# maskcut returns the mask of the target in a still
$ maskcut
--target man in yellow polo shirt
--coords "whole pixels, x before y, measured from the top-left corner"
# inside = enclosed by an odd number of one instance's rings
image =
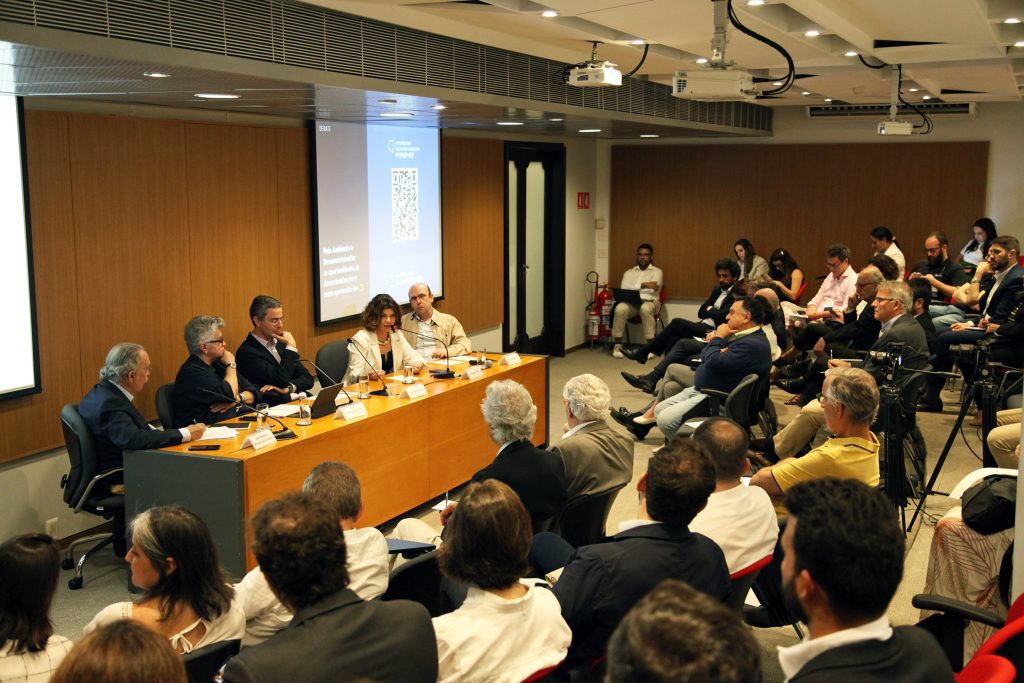
[[[870,430],[879,406],[879,393],[874,378],[864,370],[846,367],[834,367],[827,372],[820,400],[828,428],[835,436],[800,458],[787,458],[770,467],[759,470],[750,481],[750,485],[759,486],[769,494],[781,518],[786,512],[782,502],[787,491],[797,483],[826,476],[855,479],[874,487],[879,483],[878,440]]]

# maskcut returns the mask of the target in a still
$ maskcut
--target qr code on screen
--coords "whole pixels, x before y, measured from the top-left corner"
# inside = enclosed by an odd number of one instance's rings
[[[415,240],[419,238],[418,203],[418,168],[392,168],[392,241],[397,242]]]

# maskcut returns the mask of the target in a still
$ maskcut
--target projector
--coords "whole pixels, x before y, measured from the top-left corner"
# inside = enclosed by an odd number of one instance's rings
[[[913,124],[909,122],[899,121],[882,121],[878,123],[877,130],[878,135],[897,136],[908,136],[913,134]]]
[[[704,101],[754,101],[757,93],[754,88],[752,75],[744,71],[732,69],[710,68],[693,71],[678,71],[673,76],[672,96],[682,99]]]
[[[622,74],[613,63],[607,61],[601,62],[592,61],[580,66],[575,67],[570,70],[567,79],[567,84],[579,87],[591,87],[622,86]]]

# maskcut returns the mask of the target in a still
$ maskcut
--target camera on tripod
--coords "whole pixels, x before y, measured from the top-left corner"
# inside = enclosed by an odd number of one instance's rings
[[[882,369],[883,384],[889,384],[894,381],[903,362],[903,354],[907,346],[902,343],[892,343],[880,350],[876,350],[868,351],[868,356],[876,362],[874,363]]]

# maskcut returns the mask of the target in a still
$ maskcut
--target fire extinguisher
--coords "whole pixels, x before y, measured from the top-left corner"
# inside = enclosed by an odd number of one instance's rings
[[[600,316],[598,327],[598,334],[599,338],[604,338],[611,335],[611,317],[613,298],[612,293],[606,282],[595,296],[594,309]]]

